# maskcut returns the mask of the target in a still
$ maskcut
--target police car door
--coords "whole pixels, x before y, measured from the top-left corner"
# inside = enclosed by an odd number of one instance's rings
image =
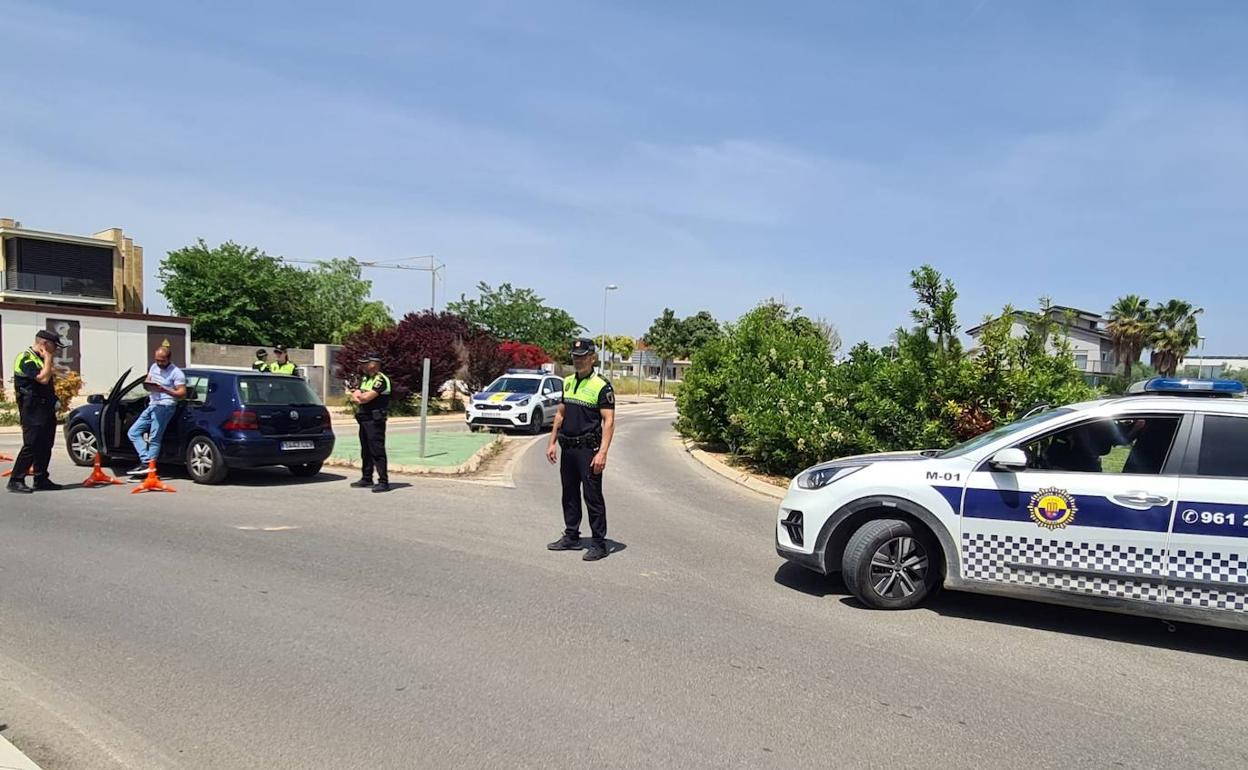
[[[1170,455],[1184,418],[1180,413],[1126,412],[1111,416],[1086,417],[1039,435],[1034,434],[1015,445],[1027,454],[1027,467],[1013,471],[994,467],[987,459],[972,473],[964,496],[961,538],[964,577],[1044,593],[1056,591],[1155,603],[1164,598],[1165,545],[1178,485],[1178,454]]]
[[[1169,545],[1167,601],[1178,606],[1229,611],[1248,621],[1248,415],[1228,414],[1197,414],[1180,483],[1179,499]]]

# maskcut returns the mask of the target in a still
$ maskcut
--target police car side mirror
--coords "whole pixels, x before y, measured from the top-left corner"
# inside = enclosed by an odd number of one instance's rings
[[[1028,464],[1026,453],[1021,449],[1014,447],[1001,450],[994,454],[988,462],[991,467],[997,470],[1012,472],[1025,470]]]

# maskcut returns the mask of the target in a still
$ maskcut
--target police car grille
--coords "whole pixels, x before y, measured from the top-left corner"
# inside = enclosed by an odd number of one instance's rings
[[[793,544],[800,547],[804,544],[804,519],[803,512],[799,510],[791,510],[786,518],[781,522]]]
[[[512,425],[511,421],[506,419],[498,418],[483,417],[473,421],[473,424],[491,426],[496,426],[511,427]]]

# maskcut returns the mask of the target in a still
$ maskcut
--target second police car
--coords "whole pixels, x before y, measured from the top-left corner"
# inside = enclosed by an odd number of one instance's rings
[[[474,431],[486,428],[520,429],[536,434],[552,423],[562,398],[562,380],[553,374],[539,369],[509,369],[481,392],[473,394],[467,406],[465,418],[470,429]]]
[[[1224,380],[1153,379],[1133,386],[1131,395],[1071,405],[1033,414],[947,450],[848,457],[812,467],[793,479],[778,515],[774,542],[779,556],[824,574],[840,571],[850,592],[869,608],[906,610],[942,587],[1236,628],[1248,628],[1248,407],[1242,383]]]

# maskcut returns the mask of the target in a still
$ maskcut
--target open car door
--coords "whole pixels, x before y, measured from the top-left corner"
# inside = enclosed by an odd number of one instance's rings
[[[106,457],[114,457],[123,446],[124,437],[122,424],[124,415],[121,406],[121,397],[142,380],[142,378],[127,382],[127,378],[131,375],[133,369],[127,369],[119,378],[109,394],[101,410],[100,423],[100,442],[101,450]]]

